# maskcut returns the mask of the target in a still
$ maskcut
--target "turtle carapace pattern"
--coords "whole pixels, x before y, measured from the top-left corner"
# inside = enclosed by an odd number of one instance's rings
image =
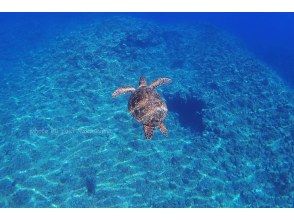
[[[146,79],[144,76],[140,77],[139,86],[137,89],[129,86],[123,87],[118,88],[113,92],[112,97],[116,97],[122,94],[129,93],[131,94],[128,104],[128,109],[132,115],[139,123],[143,124],[144,132],[147,139],[152,139],[154,129],[158,127],[163,134],[167,135],[168,131],[164,124],[164,120],[166,116],[168,111],[167,106],[165,102],[156,91],[156,88],[161,85],[166,84],[171,82],[171,79],[167,78],[159,78],[153,82],[148,86]]]

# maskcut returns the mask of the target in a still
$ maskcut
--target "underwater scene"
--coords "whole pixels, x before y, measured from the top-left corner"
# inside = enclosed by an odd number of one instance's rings
[[[294,207],[294,41],[294,13],[0,13],[0,207],[182,207]]]

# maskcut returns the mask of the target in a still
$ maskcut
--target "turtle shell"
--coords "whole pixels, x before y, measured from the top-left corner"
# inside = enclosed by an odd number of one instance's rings
[[[154,90],[153,90],[148,87],[144,86],[137,89],[130,97],[128,105],[128,108],[131,113],[136,120],[141,123],[147,125],[154,127],[158,126],[165,118],[167,114],[167,107],[165,103],[158,93]]]

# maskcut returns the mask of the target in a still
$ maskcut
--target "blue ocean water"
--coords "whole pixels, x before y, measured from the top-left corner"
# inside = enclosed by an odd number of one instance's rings
[[[294,98],[293,94],[294,72],[294,13],[1,13],[0,18],[0,169],[0,207],[294,207],[294,146]],[[156,130],[152,140],[145,140],[142,126],[133,119],[127,110],[128,94],[113,99],[110,94],[120,86],[137,87],[141,74],[147,78],[148,84],[160,77],[168,77],[173,80],[172,84],[159,86],[157,90],[166,102],[169,110],[165,123],[169,133],[167,137]]]

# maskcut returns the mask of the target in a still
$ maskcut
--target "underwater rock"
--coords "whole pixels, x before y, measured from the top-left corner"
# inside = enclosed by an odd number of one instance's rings
[[[12,194],[14,192],[16,183],[15,181],[12,181],[8,179],[4,179],[0,181],[0,195],[4,196],[8,196]]]
[[[88,194],[95,194],[96,188],[96,181],[94,177],[86,177],[85,182],[86,187]]]
[[[29,202],[31,198],[31,194],[30,191],[26,190],[20,190],[16,192],[12,197],[11,202],[12,200],[11,205],[13,207],[28,207],[28,202]]]

